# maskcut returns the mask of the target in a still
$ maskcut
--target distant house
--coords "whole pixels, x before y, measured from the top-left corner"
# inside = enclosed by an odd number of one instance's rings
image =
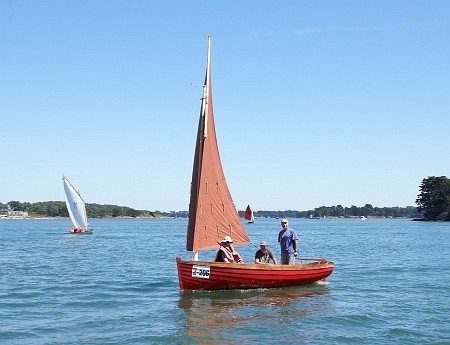
[[[18,211],[14,211],[6,209],[1,209],[0,212],[0,218],[20,219],[24,218],[28,218],[28,212]]]
[[[8,209],[0,209],[0,219],[3,218],[7,218],[8,216]]]

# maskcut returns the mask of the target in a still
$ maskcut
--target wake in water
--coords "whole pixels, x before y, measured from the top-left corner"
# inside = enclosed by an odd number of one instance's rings
[[[330,283],[325,280],[327,279],[322,279],[320,280],[316,282],[315,281],[315,285],[324,286],[328,285]]]

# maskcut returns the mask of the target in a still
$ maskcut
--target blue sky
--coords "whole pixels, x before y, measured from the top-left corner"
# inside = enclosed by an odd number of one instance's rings
[[[213,95],[218,141],[226,177],[237,208],[243,210],[249,202],[255,210],[305,210],[321,206],[344,205],[403,206],[414,205],[422,179],[429,176],[450,176],[450,67],[450,1],[411,1],[183,1],[8,1],[0,0],[0,127],[2,150],[0,177],[0,202],[64,200],[63,174],[80,190],[86,202],[123,205],[141,209],[168,211],[188,209],[191,172],[206,59],[207,35],[212,34],[212,61]]]

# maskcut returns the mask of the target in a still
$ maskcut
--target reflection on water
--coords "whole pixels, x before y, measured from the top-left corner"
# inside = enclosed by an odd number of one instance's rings
[[[215,342],[230,344],[236,344],[249,341],[261,341],[257,331],[259,326],[267,335],[267,327],[278,327],[282,324],[287,327],[294,326],[300,324],[304,318],[311,317],[318,313],[324,313],[330,309],[330,299],[326,296],[332,292],[327,286],[321,286],[314,284],[304,287],[294,287],[275,289],[236,290],[212,291],[181,291],[178,305],[183,310],[184,332],[184,343],[205,344]],[[283,336],[279,334],[276,337],[278,341],[282,340]],[[252,333],[246,332],[246,328],[252,328]]]

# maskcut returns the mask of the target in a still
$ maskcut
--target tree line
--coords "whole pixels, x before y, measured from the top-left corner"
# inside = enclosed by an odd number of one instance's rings
[[[28,212],[29,216],[34,217],[69,217],[68,211],[65,202],[61,201],[51,201],[31,203],[27,202],[11,201],[6,204],[7,205],[0,203],[0,209],[9,209],[15,211],[19,211]],[[145,210],[137,210],[126,206],[108,205],[102,205],[94,203],[86,203],[86,211],[89,218],[106,218],[129,217],[150,217],[154,218],[163,216],[157,211],[153,212]]]
[[[342,205],[330,206],[322,206],[312,210],[304,211],[286,210],[288,211],[271,211],[263,210],[254,212],[254,217],[287,218],[320,218],[333,217],[338,218],[369,217],[392,218],[415,218],[420,216],[416,207],[411,206],[403,207],[374,207],[367,203],[364,207],[358,207],[353,205],[350,207],[343,207]],[[244,211],[239,211],[240,216],[243,216]]]
[[[370,203],[362,207],[350,206],[352,207],[344,207],[340,205],[328,207],[324,206],[318,207],[313,210],[303,211],[291,210],[279,211],[261,210],[254,212],[255,217],[274,218],[284,218],[337,217],[357,217],[361,216],[370,217],[391,217],[396,218],[400,217],[409,218],[414,218],[420,216],[416,208],[412,206],[404,207],[373,207]],[[103,205],[92,203],[86,203],[86,211],[89,218],[146,217],[163,217],[188,218],[188,211],[173,211],[167,212],[157,211],[137,210],[129,207],[113,205]],[[0,209],[7,209],[26,212],[32,217],[69,217],[65,201],[51,201],[31,203],[27,202],[11,201],[6,204],[0,203]],[[240,216],[244,217],[244,211],[238,211]]]
[[[261,210],[254,212],[254,217],[289,218],[357,217],[414,218],[429,221],[450,221],[450,180],[445,176],[430,176],[423,179],[419,188],[420,192],[416,200],[417,208],[412,206],[402,207],[373,207],[370,203],[360,207],[355,206],[347,207],[340,205],[327,207],[323,206],[307,211],[298,211],[294,210],[280,211]],[[169,211],[169,212],[138,210],[126,206],[92,204],[88,203],[86,209],[89,218],[143,217],[167,217],[184,218],[188,217],[188,211]],[[6,204],[0,203],[0,209],[28,212],[30,216],[53,217],[69,217],[65,201],[51,201],[34,203],[11,201]],[[244,211],[239,211],[239,216],[244,217]]]
[[[374,217],[397,218],[412,218],[416,220],[433,221],[450,221],[450,180],[445,176],[429,176],[428,178],[424,178],[419,188],[420,192],[416,200],[417,207],[410,206],[404,207],[374,207],[368,203],[362,207],[353,206],[347,208],[340,205],[328,207],[323,206],[307,211],[258,211],[254,212],[254,217],[289,218],[298,218],[347,217]],[[240,216],[243,217],[245,211],[239,211]]]

